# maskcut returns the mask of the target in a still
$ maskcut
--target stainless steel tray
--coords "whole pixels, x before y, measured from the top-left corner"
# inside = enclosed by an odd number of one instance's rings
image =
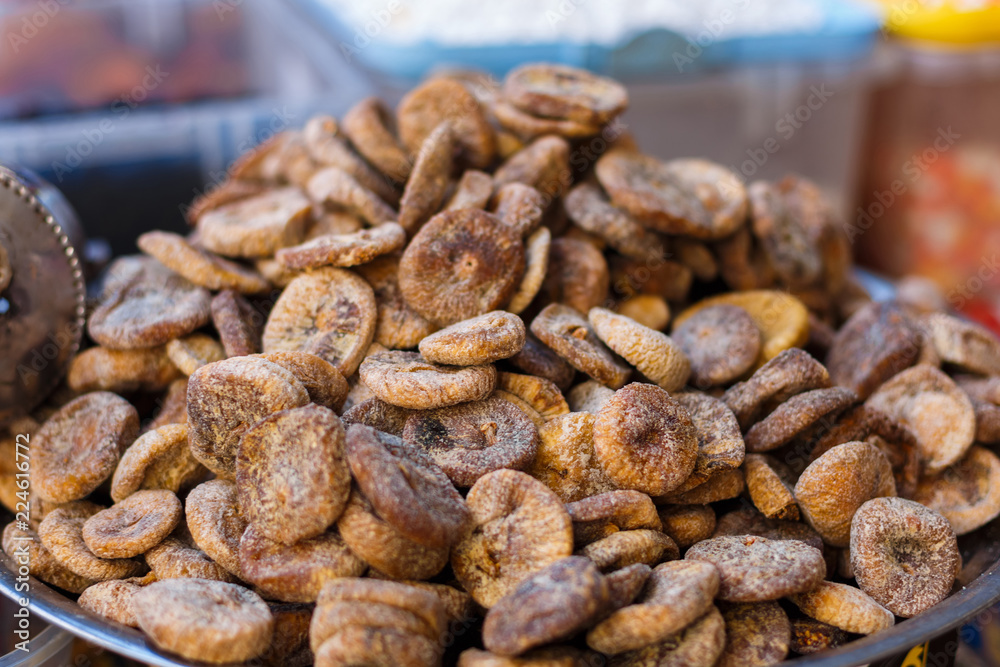
[[[927,613],[901,622],[889,630],[856,641],[837,649],[820,654],[783,662],[782,667],[853,667],[859,665],[876,664],[956,628],[971,620],[1000,601],[1000,521],[995,521],[982,529],[960,539],[965,565],[960,581],[970,582]],[[30,578],[30,608],[33,615],[110,651],[158,667],[169,667],[196,664],[156,649],[139,631],[110,622],[81,608],[69,597],[32,578]],[[9,559],[1,557],[4,567],[0,567],[0,593],[14,600],[23,594],[14,591],[15,580]]]
[[[903,621],[886,631],[850,643],[840,648],[815,655],[786,661],[776,667],[852,667],[871,664],[894,657],[963,625],[1000,602],[1000,518],[959,540],[964,566],[958,585],[965,584],[948,598],[923,615]],[[30,577],[31,587],[30,597],[32,614],[79,637],[113,652],[156,667],[173,667],[199,664],[159,650],[150,643],[140,631],[110,622],[79,607],[73,599]],[[875,299],[882,300],[891,297],[894,288],[886,280],[856,267],[855,273]],[[9,559],[0,551],[0,593],[14,600],[22,596],[14,590],[15,580]]]

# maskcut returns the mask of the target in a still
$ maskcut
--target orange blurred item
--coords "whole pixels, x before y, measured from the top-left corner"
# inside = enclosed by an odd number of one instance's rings
[[[933,279],[942,289],[949,306],[1000,330],[1000,128],[997,112],[1000,107],[1000,44],[956,47],[924,42],[895,43],[902,64],[898,76],[875,92],[862,164],[862,179],[856,208],[845,224],[860,263],[893,276],[914,273]]]

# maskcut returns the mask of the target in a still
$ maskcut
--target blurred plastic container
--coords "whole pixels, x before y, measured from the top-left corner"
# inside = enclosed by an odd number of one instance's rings
[[[881,24],[879,14],[868,7],[848,2],[818,0],[783,6],[802,17],[794,21],[768,14],[768,8],[781,4],[726,0],[687,7],[677,3],[660,3],[678,14],[675,22],[689,26],[684,31],[645,27],[627,13],[639,10],[632,4],[622,8],[622,23],[630,25],[618,41],[609,41],[599,26],[590,26],[595,42],[531,40],[546,35],[545,21],[553,23],[553,32],[596,4],[565,0],[550,17],[552,2],[541,1],[533,11],[511,18],[496,33],[516,35],[518,20],[525,26],[522,41],[499,45],[492,34],[485,44],[462,43],[462,16],[431,16],[428,3],[370,0],[344,8],[345,0],[292,0],[325,29],[337,49],[372,73],[386,99],[397,100],[415,81],[438,68],[480,68],[499,78],[522,61],[554,61],[588,68],[626,81],[631,96],[630,110],[616,126],[634,133],[644,151],[666,158],[696,156],[726,164],[748,182],[761,178],[777,179],[794,170],[816,180],[846,215],[856,187],[858,159],[870,84],[877,71],[873,62]],[[408,40],[398,34],[413,35],[433,19],[449,25],[449,44]],[[653,16],[658,5],[646,2],[643,6]]]
[[[960,21],[953,12],[940,23],[943,41],[900,39],[894,45],[900,65],[897,76],[874,93],[864,159],[865,172],[848,228],[863,263],[891,275],[918,273],[938,281],[952,307],[1000,330],[1000,233],[1000,24]],[[893,29],[904,35],[934,36],[931,25],[922,14],[913,12],[910,24],[900,18]],[[1000,11],[997,3],[980,3],[975,14],[981,18],[984,11]],[[976,26],[962,34],[958,29],[962,26]],[[979,41],[992,32],[993,41]]]
[[[138,228],[184,229],[181,207],[201,192],[224,179],[227,166],[238,155],[283,129],[302,125],[314,113],[342,114],[352,102],[373,90],[313,26],[278,0],[42,0],[27,5],[34,13],[51,4],[58,9],[22,49],[61,37],[67,43],[57,58],[37,64],[37,77],[20,79],[19,109],[58,110],[62,113],[0,121],[0,161],[28,166],[62,190],[78,212],[89,236],[110,238],[115,254],[130,251]],[[113,65],[78,79],[58,74],[60,67],[73,72],[75,60],[137,58],[141,44],[143,50],[127,73],[116,79]],[[113,41],[104,49],[80,35],[95,24]],[[65,95],[69,80],[83,97]],[[194,59],[194,68],[175,65]],[[17,77],[0,79],[13,86]],[[0,108],[0,117],[16,107]],[[213,49],[218,57],[204,55]]]

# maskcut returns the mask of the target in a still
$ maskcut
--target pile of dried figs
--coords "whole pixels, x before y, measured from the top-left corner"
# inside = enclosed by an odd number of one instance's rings
[[[818,187],[799,177],[747,184],[724,167],[701,159],[663,160],[640,153],[620,116],[629,101],[622,85],[571,67],[534,64],[517,68],[501,84],[466,72],[435,76],[406,95],[394,112],[374,98],[360,101],[339,121],[325,115],[277,136],[237,160],[227,180],[191,204],[189,236],[153,230],[137,238],[142,254],[118,258],[106,270],[90,306],[87,345],[74,359],[66,382],[41,409],[10,426],[0,471],[0,502],[12,509],[29,502],[31,522],[4,529],[3,550],[40,580],[79,597],[81,608],[140,630],[162,649],[200,662],[399,667],[757,666],[830,649],[927,611],[967,580],[957,540],[1000,514],[1000,459],[987,447],[1000,441],[1000,341],[989,331],[945,313],[934,290],[907,289],[893,302],[874,303],[851,275],[849,246]],[[13,465],[16,434],[30,435],[30,486],[20,484]]]

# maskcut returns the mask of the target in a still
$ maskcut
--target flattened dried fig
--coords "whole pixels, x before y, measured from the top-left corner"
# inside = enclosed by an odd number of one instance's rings
[[[942,361],[956,366],[966,371],[983,375],[1000,375],[1000,340],[989,330],[977,324],[961,320],[956,317],[943,313],[934,313],[922,319],[922,324],[927,330],[934,348]]]
[[[793,348],[805,346],[809,337],[809,311],[801,301],[791,294],[776,290],[751,290],[739,292],[726,292],[703,300],[688,308],[676,317],[674,322],[675,330],[703,309],[720,305],[732,305],[742,308],[750,317],[760,333],[761,342],[759,355],[754,364],[755,369],[760,367],[783,352]]]
[[[732,233],[744,222],[748,208],[746,189],[736,175],[720,165],[701,159],[679,159],[666,162],[635,152],[620,150],[609,150],[596,162],[595,171],[603,187],[611,196],[614,203],[626,209],[650,227],[666,233],[684,234],[703,239],[720,239]]]
[[[438,78],[427,81],[411,91],[401,100],[396,112],[400,138],[411,153],[417,152],[428,135],[444,121],[451,121],[464,160],[472,167],[481,169],[490,165],[495,155],[496,141],[493,129],[487,120],[479,102],[461,83],[450,79]]]
[[[960,460],[974,441],[976,426],[974,409],[966,394],[945,374],[933,366],[922,364],[901,372],[885,383],[867,399],[866,405],[883,412],[911,430],[916,438],[926,472],[933,474]]]
[[[144,434],[125,450],[111,479],[111,497],[118,503],[141,489],[165,489],[174,493],[202,478],[207,471],[191,453],[187,440],[188,424],[167,424]]]
[[[82,534],[84,523],[103,509],[99,506],[86,501],[76,501],[61,506],[48,513],[39,526],[38,534],[43,545],[58,563],[77,575],[93,581],[101,581],[138,576],[144,573],[145,567],[140,561],[129,558],[104,559],[94,555],[88,547]]]
[[[258,356],[286,369],[299,380],[307,391],[310,399],[313,403],[338,411],[343,405],[349,390],[349,385],[337,368],[323,359],[311,353],[298,351],[272,351]]]
[[[451,325],[426,337],[419,343],[419,350],[425,359],[434,363],[467,366],[489,363],[513,356],[523,347],[526,333],[526,328],[520,318],[505,311],[495,311]]]
[[[486,397],[493,391],[496,381],[496,369],[491,365],[460,367],[444,366],[427,362],[418,353],[394,351],[376,353],[365,359],[360,368],[361,379],[377,397],[388,403],[410,409],[423,410],[453,406],[461,403],[480,400]]]
[[[593,427],[595,418],[593,414],[575,412],[551,418],[538,430],[539,444],[536,456],[525,471],[543,483],[565,502],[571,502],[616,489],[615,485],[606,475],[596,459],[593,449]]]
[[[752,426],[746,433],[744,439],[747,450],[753,452],[764,452],[773,450],[814,429],[832,421],[836,415],[858,400],[856,394],[851,390],[841,387],[833,387],[808,391],[792,397],[782,403],[765,418]]]
[[[596,415],[599,411],[614,395],[615,391],[593,380],[586,380],[572,388],[567,395],[568,404],[573,412],[584,412]]]
[[[577,185],[565,195],[564,204],[568,215],[578,227],[601,238],[622,255],[640,260],[646,260],[650,248],[660,242],[655,233],[648,230],[626,211],[612,205],[607,199],[597,184],[585,182]]]
[[[685,481],[694,469],[698,451],[698,443],[696,431],[686,410],[663,390],[653,385],[633,383],[617,391],[615,396],[597,414],[594,429],[594,448],[597,458],[607,475],[621,488],[633,488],[655,496],[665,495]]]
[[[193,454],[204,465],[217,474],[231,476],[235,474],[237,452],[241,436],[259,420],[275,412],[308,404],[310,400],[305,388],[292,374],[280,366],[259,357],[235,357],[201,367],[190,378],[188,388],[188,440]]]
[[[118,260],[108,268],[104,291],[88,322],[88,332],[95,341],[109,349],[130,349],[156,347],[199,328],[208,322],[210,315],[210,292],[174,273],[152,258],[125,257]]]
[[[407,349],[415,347],[422,339],[435,331],[436,327],[426,320],[405,302],[399,287],[398,280],[399,257],[394,255],[380,257],[367,264],[357,267],[357,272],[372,286],[377,306],[377,319],[374,340],[389,349]]]
[[[653,499],[656,504],[707,504],[738,497],[745,489],[745,480],[742,468],[724,470],[714,474],[705,481],[686,491],[668,496],[659,496]]]
[[[206,482],[193,489],[188,495],[185,502],[185,511],[188,526],[195,544],[213,560],[237,577],[242,576],[239,557],[239,548],[240,540],[247,527],[247,520],[240,514],[236,484],[228,481],[219,479]]]
[[[603,573],[641,563],[652,566],[663,561],[675,560],[679,555],[678,547],[668,536],[657,530],[637,529],[614,532],[609,535],[587,545],[578,551],[578,555],[584,556],[593,561]]]
[[[658,331],[665,329],[670,320],[671,313],[669,305],[662,297],[655,295],[638,295],[622,301],[617,307],[617,313],[629,317],[643,325]]]
[[[158,647],[192,660],[214,663],[243,662],[264,653],[273,635],[274,621],[266,603],[255,593],[235,584],[195,579],[170,579],[153,583],[133,594],[132,605],[140,627]]]
[[[498,601],[487,613],[483,629],[483,641],[488,650],[501,655],[519,655],[530,649],[570,637],[579,630],[590,625],[608,602],[608,584],[593,563],[585,558],[569,557],[550,564],[521,583],[516,590]]]
[[[517,369],[526,374],[543,378],[553,382],[561,391],[570,387],[577,371],[566,361],[538,339],[529,329],[526,336],[525,343],[520,352],[509,359],[509,363]]]
[[[318,204],[345,211],[357,216],[374,226],[398,219],[398,213],[374,192],[360,182],[347,170],[337,166],[331,166],[317,171],[308,181],[306,188],[310,199]],[[289,243],[284,246],[295,245],[299,240]]]
[[[529,114],[503,100],[499,100],[490,108],[501,126],[517,137],[527,140],[545,136],[555,136],[577,139],[596,136],[602,130],[598,124],[586,123],[573,120],[541,117]]]
[[[562,65],[534,63],[523,65],[511,71],[504,80],[503,93],[505,99],[525,112],[542,117],[563,118],[588,123],[605,123],[622,112],[628,105],[628,96],[625,88],[614,80],[596,75],[586,70]]]
[[[947,518],[957,535],[964,535],[988,523],[1000,514],[1000,459],[990,450],[974,445],[962,460],[935,476],[923,477],[911,499],[940,513]]]
[[[586,373],[603,384],[616,389],[625,384],[630,373],[630,369],[605,347],[581,314],[568,306],[557,304],[550,304],[531,322],[530,329],[540,340],[576,368]]]
[[[627,317],[602,308],[592,308],[588,314],[589,321],[597,335],[610,348],[639,370],[642,374],[670,393],[685,387],[690,371],[690,363],[682,350],[665,334],[646,327]]]
[[[214,297],[211,302],[211,317],[227,357],[242,356],[260,352],[260,327],[263,323],[263,316],[256,312],[251,304],[233,290],[224,290]]]
[[[395,136],[395,121],[390,110],[376,97],[367,97],[356,104],[343,116],[342,123],[344,133],[358,151],[373,165],[388,177],[398,182],[405,182],[410,174],[411,164],[406,151]]]
[[[176,537],[168,537],[143,555],[156,579],[184,578],[207,579],[236,583],[237,579],[227,570],[210,558],[203,551]]]
[[[400,250],[406,243],[406,233],[400,225],[391,221],[351,233],[339,234],[328,234],[315,237],[300,245],[281,249],[276,254],[276,259],[287,267],[294,269],[304,269],[326,266],[349,267],[367,263],[379,256]]]
[[[96,583],[83,591],[77,601],[79,606],[104,618],[123,625],[134,627],[138,627],[138,623],[131,605],[131,598],[142,586],[143,579],[136,578],[119,580],[110,580]]]
[[[493,213],[505,223],[515,229],[523,236],[527,236],[537,229],[541,223],[547,206],[549,202],[543,194],[531,186],[521,183],[514,182],[505,184],[498,188],[493,200],[492,209]]]
[[[913,501],[899,498],[878,498],[866,502],[856,513],[851,527],[850,558],[858,584],[863,591],[894,614],[906,618],[918,615],[948,597],[961,563],[955,532],[947,519],[937,512]]]
[[[407,303],[429,321],[444,326],[489,312],[507,303],[513,295],[524,272],[524,247],[518,234],[491,214],[475,209],[441,212],[426,223],[414,237],[402,256],[399,267],[399,287]]]
[[[304,234],[312,204],[296,186],[272,190],[228,204],[203,214],[198,221],[199,242],[208,250],[227,257],[240,257],[251,258],[272,256],[277,249],[298,243]]]
[[[780,354],[756,371],[749,380],[735,384],[725,392],[722,399],[733,412],[742,428],[747,429],[753,424],[768,405],[778,404],[801,392],[830,386],[830,378],[825,368],[805,351],[798,349],[790,349]]]
[[[573,520],[575,543],[580,546],[620,530],[643,529],[661,530],[662,526],[655,507],[647,494],[629,490],[616,490],[592,496],[567,504],[566,508]]]
[[[485,172],[473,169],[466,169],[456,185],[454,192],[442,210],[455,210],[465,208],[473,208],[486,209],[493,194],[493,180],[491,175]]]
[[[268,598],[291,602],[311,602],[316,600],[326,582],[344,577],[358,576],[365,570],[365,563],[348,548],[340,535],[335,532],[327,532],[315,537],[287,545],[268,539],[252,524],[246,529],[239,542],[238,557],[242,578],[258,587]]]
[[[569,164],[570,150],[568,142],[560,136],[549,136],[537,137],[529,144],[506,160],[494,173],[494,182],[498,187],[508,183],[517,182],[529,185],[551,199],[562,193],[570,183],[572,178]]]
[[[468,494],[467,500],[473,522],[461,541],[453,548],[451,561],[457,578],[478,603],[488,608],[513,591],[526,579],[551,563],[571,555],[573,549],[572,522],[560,499],[543,485],[526,474],[510,470],[498,470],[479,479]]]
[[[167,388],[181,374],[167,355],[165,347],[161,346],[150,348],[126,350],[114,350],[98,346],[88,349],[76,355],[70,362],[67,378],[68,387],[76,392],[107,391],[123,393],[139,390],[154,392]]]
[[[343,424],[348,427],[353,424],[362,424],[392,435],[401,436],[407,419],[413,414],[413,410],[398,407],[373,397],[361,402],[347,410],[342,416]]]
[[[686,411],[691,420],[697,436],[698,448],[694,470],[685,482],[675,489],[675,493],[682,493],[692,489],[719,473],[737,468],[744,462],[745,447],[738,423],[731,410],[721,401],[708,395],[695,392],[680,392],[671,395]]]
[[[851,633],[867,635],[877,633],[894,625],[895,620],[892,612],[884,608],[859,589],[845,584],[824,581],[812,590],[790,596],[791,601],[805,614],[815,619]]]
[[[606,302],[609,288],[609,271],[607,262],[601,252],[591,244],[576,238],[561,237],[553,240],[549,248],[548,268],[542,288],[543,295],[551,302],[563,304],[584,313]]]
[[[677,505],[658,508],[658,515],[661,521],[663,532],[673,540],[682,550],[696,543],[713,536],[716,525],[716,519],[715,512],[710,505],[690,505]]]
[[[755,507],[766,517],[778,519],[795,521],[799,519],[799,510],[789,482],[790,471],[776,460],[765,455],[757,454],[747,454],[743,466],[748,491]]]
[[[438,126],[422,141],[400,202],[399,223],[407,233],[413,234],[435,213],[439,210],[446,194],[453,166],[453,155],[457,137],[450,122],[445,121]]]
[[[684,559],[710,563],[719,570],[721,581],[718,597],[723,600],[735,602],[756,602],[773,600],[814,589],[825,578],[826,566],[821,551],[798,541],[772,540],[748,535],[746,536],[718,537],[703,541],[688,549]]]
[[[846,547],[850,540],[850,525],[855,513],[860,506],[873,498],[896,495],[895,483],[890,464],[882,453],[875,446],[861,442],[848,442],[833,448],[814,461],[800,476],[794,488],[794,494],[804,518],[823,538],[825,543],[837,547]]]
[[[130,558],[143,554],[170,534],[180,521],[183,511],[181,502],[173,492],[166,490],[144,490],[133,493],[124,500],[89,517],[83,525],[81,534],[87,546],[94,555],[107,559]]]
[[[772,540],[796,540],[809,545],[823,552],[824,547],[823,541],[819,534],[807,524],[799,522],[767,518],[754,508],[743,508],[725,514],[719,518],[712,537],[729,536],[755,535]]]
[[[423,450],[407,445],[402,441],[378,432],[368,426],[354,425],[347,430],[347,456],[356,482],[380,517],[410,540],[431,547],[447,547],[458,537],[470,514],[465,502],[446,475]]]
[[[263,333],[263,351],[297,350],[315,354],[335,366],[346,378],[354,374],[374,337],[377,311],[373,289],[362,279],[347,270],[325,267],[295,278],[282,293],[271,312]]]
[[[532,233],[525,241],[525,271],[519,286],[505,308],[510,312],[518,315],[525,310],[533,301],[542,287],[548,271],[549,256],[551,245],[551,231],[546,227],[542,227]]]
[[[312,405],[280,411],[260,420],[244,433],[240,440],[236,463],[236,481],[240,506],[245,516],[264,537],[288,545],[320,535],[338,518],[344,509],[350,492],[350,474],[345,456],[345,431],[338,417],[328,408]]]
[[[920,333],[898,304],[890,302],[874,302],[861,309],[848,319],[836,334],[826,360],[831,377],[836,384],[853,390],[864,400],[894,375],[916,363],[920,350]]]
[[[439,573],[448,562],[448,545],[430,547],[406,538],[401,531],[378,515],[368,499],[355,489],[344,512],[338,521],[338,529],[345,543],[351,551],[386,578],[399,579],[428,579]]]
[[[706,614],[679,633],[661,641],[637,650],[613,656],[609,662],[609,667],[648,667],[655,666],[714,667],[725,646],[725,622],[717,609],[712,605]]]
[[[12,521],[3,530],[3,551],[18,566],[27,566],[30,574],[43,582],[73,593],[79,593],[95,583],[92,579],[78,575],[61,564],[42,543],[36,531],[30,527],[26,529],[18,527],[17,522]],[[33,506],[32,511],[36,511]]]
[[[721,304],[700,309],[679,324],[675,323],[671,337],[691,362],[691,384],[700,389],[726,384],[740,377],[752,368],[761,353],[761,333],[748,313],[741,307],[729,304]]]
[[[138,414],[134,407],[122,398],[109,392],[92,392],[70,401],[50,417],[41,427],[32,440],[32,487],[42,500],[61,503],[84,498],[112,474],[125,447],[136,438],[139,428]]]
[[[141,234],[135,242],[139,248],[171,270],[197,285],[213,290],[232,289],[242,293],[252,294],[266,291],[270,286],[267,280],[255,271],[244,266],[221,258],[194,245],[180,235],[162,231],[152,231]]]
[[[532,461],[538,448],[538,435],[534,424],[514,405],[494,396],[481,401],[413,414],[407,421],[402,436],[406,443],[426,451],[457,486],[469,487],[486,474],[503,468],[523,469]]]

